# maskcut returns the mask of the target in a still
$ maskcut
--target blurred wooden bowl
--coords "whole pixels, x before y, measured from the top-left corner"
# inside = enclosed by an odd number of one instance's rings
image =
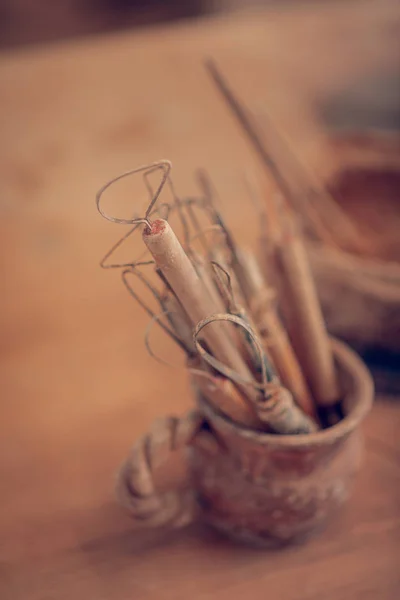
[[[328,327],[331,333],[348,341],[360,349],[377,348],[400,352],[400,139],[396,137],[376,133],[366,134],[353,133],[334,138],[331,145],[333,170],[325,176],[330,193],[356,224],[359,230],[367,241],[368,255],[357,255],[313,242],[308,243],[309,254]]]

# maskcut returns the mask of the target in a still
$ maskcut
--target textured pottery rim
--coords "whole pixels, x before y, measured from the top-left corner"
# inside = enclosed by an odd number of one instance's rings
[[[271,445],[284,449],[291,448],[305,448],[314,445],[329,445],[351,433],[361,422],[372,408],[374,388],[372,378],[367,368],[358,355],[342,342],[332,337],[332,347],[339,370],[351,383],[349,389],[345,390],[343,400],[352,396],[354,404],[348,415],[335,426],[310,434],[283,435],[266,433],[246,428],[235,423],[213,409],[204,397],[200,398],[200,403],[206,415],[212,414],[212,422],[217,421],[219,426],[223,429],[229,429],[235,434],[262,444]]]

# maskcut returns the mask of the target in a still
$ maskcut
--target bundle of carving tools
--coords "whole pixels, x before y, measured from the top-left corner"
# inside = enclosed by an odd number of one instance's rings
[[[302,242],[292,215],[285,206],[276,205],[276,224],[273,237],[273,253],[276,276],[273,280],[265,276],[254,254],[238,244],[215,200],[213,187],[205,173],[198,174],[199,196],[189,198],[179,197],[171,180],[171,164],[167,161],[161,161],[123,174],[105,185],[97,194],[97,205],[101,214],[110,221],[131,226],[127,233],[113,247],[102,261],[102,266],[121,269],[123,281],[132,295],[151,318],[150,324],[159,326],[184,352],[185,364],[196,392],[227,418],[245,427],[278,434],[307,434],[334,423],[340,418],[340,394],[329,340],[325,329]],[[142,217],[121,218],[105,212],[104,195],[117,180],[142,175],[149,197],[148,207]],[[139,258],[116,263],[110,257],[131,234],[141,236],[144,252]],[[158,310],[146,302],[137,290],[144,286],[151,293]],[[152,177],[158,177],[156,187],[149,182]],[[148,334],[145,340],[152,353]]]

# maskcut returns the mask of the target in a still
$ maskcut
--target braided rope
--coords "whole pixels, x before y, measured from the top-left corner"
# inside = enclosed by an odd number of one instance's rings
[[[193,516],[194,504],[191,491],[167,491],[161,492],[157,490],[156,471],[168,462],[172,452],[182,450],[192,442],[199,431],[203,422],[204,418],[198,411],[191,411],[182,418],[170,417],[164,417],[156,420],[152,425],[150,431],[137,440],[118,475],[116,489],[116,495],[119,503],[127,509],[137,522],[146,527],[157,527],[165,525],[180,527],[190,522]]]

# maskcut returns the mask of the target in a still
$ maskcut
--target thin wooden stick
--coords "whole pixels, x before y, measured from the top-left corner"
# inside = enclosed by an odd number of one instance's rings
[[[263,114],[265,118],[269,133],[273,135],[277,144],[281,149],[281,153],[284,158],[284,171],[292,173],[293,186],[303,190],[306,201],[296,208],[308,210],[313,213],[319,213],[335,236],[338,242],[342,248],[362,254],[369,248],[369,244],[350,217],[341,208],[310,169],[305,165],[294,151],[285,133],[279,127],[264,108]],[[302,194],[293,194],[293,198],[297,200],[301,199]],[[317,205],[313,206],[316,199]],[[316,218],[310,214],[310,218]]]
[[[264,163],[272,173],[283,193],[287,195],[287,184],[275,162],[268,153],[258,132],[251,122],[250,116],[231,90],[214,61],[209,59],[205,61],[205,65],[215,84],[234,114],[241,126],[248,136],[253,146]]]
[[[193,326],[216,312],[214,305],[206,292],[202,282],[176,236],[168,223],[161,218],[152,223],[151,228],[147,227],[143,233],[143,240],[151,253],[157,265],[169,283],[191,321]],[[253,377],[245,362],[227,334],[226,323],[220,323],[208,328],[208,331],[204,333],[204,339],[211,351],[218,360],[240,376],[242,380],[249,383],[238,386],[245,393],[250,411],[254,411],[253,406],[258,397],[259,393],[252,384]]]
[[[288,328],[296,353],[310,386],[317,405],[324,407],[329,407],[337,405],[340,395],[337,378],[330,341],[326,329],[305,248],[302,240],[295,230],[293,222],[289,222],[289,214],[287,216],[289,226],[281,241],[277,244],[276,251],[277,260],[283,274],[282,281],[285,300],[282,304],[284,310]]]
[[[256,322],[262,338],[266,338],[272,342],[267,344],[269,352],[284,386],[292,392],[295,400],[306,413],[315,419],[316,413],[311,394],[303,374],[298,360],[291,345],[287,334],[277,313],[271,292],[268,288],[254,255],[241,251],[242,263],[246,265],[249,284],[251,288],[251,311]]]
[[[258,329],[251,316],[244,307],[236,302],[231,283],[231,274],[217,262],[212,262],[215,276],[215,281],[228,312],[228,313],[240,318],[250,326],[258,336]],[[253,366],[253,370],[260,371],[261,366],[260,361],[260,357],[253,344],[249,343],[249,336],[245,329],[239,326],[236,330],[238,341],[238,346],[246,358],[246,362]],[[275,372],[275,365],[269,353],[265,352],[263,360],[271,365],[271,377]],[[224,273],[224,279],[222,276]]]
[[[240,102],[233,92],[217,67],[214,61],[208,60],[205,64],[215,84],[246,134],[265,167],[269,170],[283,195],[287,199],[291,199],[295,193],[289,184],[286,177],[276,161],[267,148],[265,142],[260,135],[254,122],[250,114]],[[313,213],[314,222],[313,223],[314,231],[320,240],[333,246],[337,246],[335,239],[330,230],[326,228],[318,213]]]

